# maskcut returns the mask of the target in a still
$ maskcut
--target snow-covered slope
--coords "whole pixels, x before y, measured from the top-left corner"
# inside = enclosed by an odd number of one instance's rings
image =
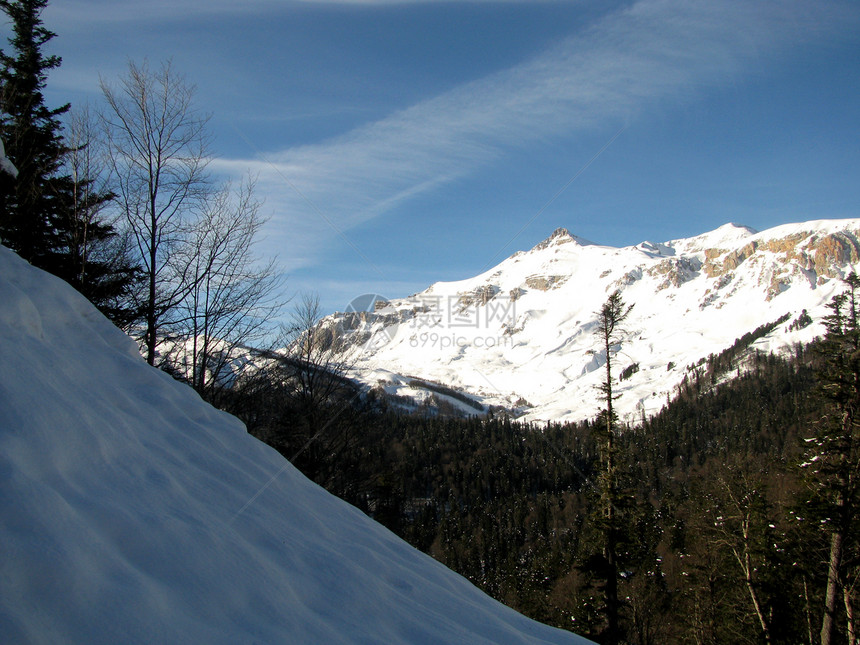
[[[236,419],[211,409],[190,390],[142,363],[135,345],[63,282],[32,268],[0,246],[0,619],[0,640],[4,643],[430,643],[581,643],[576,636],[535,623],[493,601],[464,580],[304,478],[272,450],[250,437]]]
[[[860,220],[825,220],[780,226],[760,233],[732,224],[693,238],[619,248],[596,245],[560,229],[528,252],[519,252],[483,274],[460,282],[436,283],[423,292],[366,314],[335,314],[326,323],[355,339],[350,350],[358,380],[392,394],[422,395],[414,386],[416,379],[454,386],[484,403],[517,408],[528,420],[577,419],[592,417],[599,408],[597,388],[606,360],[594,335],[596,313],[614,290],[619,289],[625,302],[634,305],[623,342],[616,349],[617,376],[626,367],[632,373],[618,386],[620,414],[634,417],[659,411],[693,364],[732,345],[741,336],[787,315],[787,320],[757,346],[778,351],[798,341],[807,342],[822,331],[819,322],[831,297],[845,287],[839,280],[860,266]],[[816,323],[805,327],[795,323],[805,309]]]

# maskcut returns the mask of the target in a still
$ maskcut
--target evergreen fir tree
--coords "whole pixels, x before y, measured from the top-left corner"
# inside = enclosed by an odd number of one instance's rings
[[[58,267],[61,243],[58,234],[72,190],[72,182],[70,176],[58,174],[68,150],[63,141],[61,118],[69,109],[69,104],[53,109],[46,107],[43,94],[48,72],[61,64],[61,57],[43,54],[43,47],[56,35],[43,26],[40,15],[48,0],[0,0],[0,7],[12,22],[13,35],[9,40],[13,53],[0,52],[0,135],[4,142],[7,155],[19,171],[17,180],[5,175],[0,178],[0,234],[4,243],[34,265],[56,272]]]
[[[0,7],[12,21],[11,54],[0,50],[0,134],[8,157],[18,170],[17,178],[0,172],[0,240],[30,263],[65,279],[119,325],[127,325],[137,317],[125,298],[138,272],[125,253],[113,227],[99,216],[100,208],[113,197],[110,193],[93,189],[93,177],[75,173],[75,163],[68,163],[86,143],[71,149],[63,138],[61,118],[69,112],[69,104],[53,109],[46,107],[43,93],[49,71],[61,65],[60,56],[43,54],[43,47],[56,35],[42,25],[41,14],[48,0],[0,0]]]
[[[618,582],[620,573],[618,548],[621,540],[621,529],[619,511],[622,506],[622,495],[619,485],[617,446],[615,440],[617,417],[614,407],[614,401],[617,397],[613,389],[614,382],[612,349],[619,342],[623,324],[629,315],[633,305],[625,305],[619,291],[615,291],[597,313],[599,325],[595,331],[605,354],[605,379],[599,387],[605,407],[600,413],[596,427],[601,445],[601,471],[598,483],[602,516],[603,548],[603,565],[605,580],[604,592],[606,625],[602,635],[602,642],[609,644],[620,642],[621,636],[620,630]]]
[[[846,582],[848,564],[856,560],[858,553],[849,551],[858,518],[855,510],[860,499],[860,300],[860,277],[853,273],[846,279],[848,290],[834,298],[830,306],[831,314],[825,318],[826,333],[820,349],[826,364],[818,373],[821,390],[830,403],[830,408],[817,425],[815,435],[809,439],[804,466],[813,485],[821,525],[828,535],[830,546],[827,568],[824,610],[820,636],[821,645],[830,645],[836,632],[838,605],[842,604],[847,609],[853,605],[853,589]],[[848,612],[848,630],[854,632],[854,617]]]

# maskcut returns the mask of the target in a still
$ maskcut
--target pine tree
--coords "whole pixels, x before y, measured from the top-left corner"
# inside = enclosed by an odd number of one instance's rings
[[[0,240],[30,263],[63,278],[121,326],[129,323],[137,316],[127,305],[127,295],[137,271],[125,254],[115,229],[100,216],[101,207],[113,197],[109,192],[94,190],[94,177],[85,173],[80,160],[87,156],[89,141],[73,141],[70,146],[63,137],[62,119],[71,107],[67,104],[55,109],[46,108],[43,94],[48,72],[61,64],[60,56],[45,56],[42,49],[56,35],[43,26],[40,16],[48,0],[0,0],[0,7],[12,21],[13,37],[9,40],[13,53],[0,52],[0,133],[7,155],[18,170],[17,178],[0,172]]]
[[[808,445],[804,465],[813,487],[821,518],[820,523],[828,535],[830,550],[827,566],[824,612],[820,634],[821,645],[830,645],[835,634],[840,590],[846,610],[853,605],[846,582],[846,565],[859,554],[848,552],[849,547],[856,542],[852,533],[857,520],[855,509],[860,501],[860,301],[860,277],[853,273],[846,279],[848,290],[834,298],[830,304],[831,314],[824,319],[826,332],[821,348],[826,366],[817,373],[822,392],[829,402],[829,411],[817,425],[815,435],[807,440]],[[848,611],[848,629],[853,632],[853,617]]]
[[[61,64],[61,57],[43,54],[43,47],[56,35],[43,26],[40,15],[48,0],[0,0],[0,7],[12,21],[13,35],[9,40],[13,55],[0,50],[0,135],[4,142],[7,155],[19,171],[17,179],[4,175],[0,178],[0,236],[5,244],[34,265],[56,272],[61,244],[57,234],[72,188],[71,177],[58,173],[69,150],[63,142],[61,118],[69,109],[69,104],[53,109],[46,107],[43,94],[48,72]]]
[[[614,400],[618,398],[613,389],[614,382],[612,349],[618,343],[623,324],[629,315],[633,305],[625,305],[619,291],[615,290],[597,313],[598,326],[595,332],[605,354],[605,378],[599,387],[605,407],[601,412],[596,426],[600,432],[601,454],[601,472],[598,485],[603,516],[603,554],[606,579],[604,590],[606,625],[602,642],[609,644],[618,643],[621,637],[620,629],[618,584],[619,576],[618,549],[621,531],[618,514],[621,503],[618,478],[617,449],[615,438],[617,415],[614,408]]]

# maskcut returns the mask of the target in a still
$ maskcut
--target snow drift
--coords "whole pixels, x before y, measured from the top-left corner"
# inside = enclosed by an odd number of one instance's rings
[[[487,597],[469,583],[306,479],[273,451],[248,435],[239,421],[204,404],[193,391],[143,363],[134,344],[65,283],[31,267],[0,246],[0,473],[2,525],[0,532],[0,639],[5,643],[43,642],[114,643],[585,643],[580,637],[533,622]]]

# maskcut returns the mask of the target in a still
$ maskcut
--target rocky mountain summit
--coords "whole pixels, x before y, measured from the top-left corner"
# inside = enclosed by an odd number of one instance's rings
[[[735,340],[770,323],[755,348],[783,352],[797,342],[808,342],[821,332],[820,321],[832,296],[843,290],[842,279],[860,266],[860,220],[818,220],[780,226],[761,232],[731,223],[696,237],[619,248],[597,245],[560,228],[529,251],[519,252],[477,277],[455,282],[440,282],[409,298],[377,302],[373,312],[333,314],[325,323],[345,340],[353,375],[370,389],[422,404],[445,402],[447,406],[468,413],[498,405],[534,421],[588,418],[598,411],[597,385],[606,359],[594,338],[595,314],[612,291],[619,290],[625,302],[634,305],[622,342],[613,349],[620,374],[618,410],[629,417],[656,412],[703,360],[732,346]],[[432,390],[414,384],[436,384]]]

